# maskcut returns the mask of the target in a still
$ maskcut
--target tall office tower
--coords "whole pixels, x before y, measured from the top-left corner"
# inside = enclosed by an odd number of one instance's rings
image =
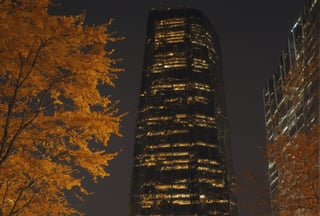
[[[320,28],[319,24],[320,20],[319,0],[305,0],[303,13],[298,19],[292,28],[289,35],[287,46],[282,52],[278,66],[263,91],[264,97],[266,132],[266,136],[267,142],[275,142],[280,135],[286,135],[293,138],[301,132],[307,132],[319,125],[319,119],[320,111],[319,107],[320,77],[320,58],[319,54],[320,42]],[[276,163],[270,155],[269,162],[269,175],[271,198],[274,204],[274,199],[279,189],[279,183],[285,176],[293,170],[286,169],[286,173],[280,173]],[[319,146],[315,146],[316,153],[319,157]],[[294,148],[293,144],[288,144],[285,148]],[[278,207],[273,206],[275,213],[279,211]],[[282,188],[282,192],[289,191],[289,189]],[[303,191],[297,198],[303,197]],[[317,175],[319,179],[319,171]],[[319,187],[319,180],[317,183]]]
[[[192,9],[168,9],[164,10],[153,10],[149,14],[139,109],[136,132],[133,179],[132,186],[131,215],[179,215],[183,216],[196,215],[236,215],[235,197],[233,193],[234,181],[229,154],[229,139],[228,122],[224,96],[221,58],[218,37],[209,21],[200,11]]]

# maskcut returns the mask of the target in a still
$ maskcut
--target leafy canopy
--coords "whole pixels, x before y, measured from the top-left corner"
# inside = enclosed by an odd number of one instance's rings
[[[320,202],[319,179],[319,158],[320,136],[320,128],[316,124],[311,130],[298,133],[295,137],[291,137],[284,135],[280,136],[275,142],[268,144],[268,155],[275,163],[278,176],[276,194],[273,201],[273,205],[278,212],[280,216],[303,215],[309,216],[316,215],[320,212]]]
[[[116,108],[112,105],[109,97],[102,96],[97,88],[98,85],[113,85],[113,81],[120,70],[112,66],[116,62],[110,56],[113,51],[105,51],[106,43],[118,41],[112,34],[107,33],[107,28],[110,23],[97,26],[88,26],[84,24],[85,15],[71,16],[53,16],[48,13],[48,7],[52,3],[48,0],[0,0],[0,215],[70,215],[78,211],[70,207],[64,192],[72,189],[78,197],[87,193],[82,184],[83,177],[79,173],[87,172],[88,176],[95,181],[108,175],[104,168],[116,154],[107,153],[106,149],[111,134],[119,135],[119,126],[121,115],[117,114]]]

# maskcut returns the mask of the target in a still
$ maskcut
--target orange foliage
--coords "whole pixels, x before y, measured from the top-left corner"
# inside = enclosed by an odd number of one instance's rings
[[[309,216],[317,215],[320,211],[319,170],[319,150],[320,146],[319,127],[315,126],[310,132],[301,132],[294,137],[280,136],[275,142],[268,145],[268,155],[275,161],[278,174],[278,187],[275,198],[273,202],[280,216],[304,215]]]
[[[48,14],[49,0],[0,0],[0,212],[0,216],[17,215],[70,215],[78,211],[70,207],[65,195],[66,190],[76,189],[78,196],[88,194],[82,184],[82,178],[79,172],[86,172],[94,181],[109,174],[104,170],[109,161],[117,155],[105,152],[111,134],[119,134],[119,128],[120,116],[108,97],[102,97],[96,85],[103,84],[113,85],[112,81],[121,70],[113,67],[115,60],[110,58],[111,52],[104,49],[107,42],[118,41],[112,35],[107,33],[108,24],[97,26],[87,26],[83,24],[85,18],[84,14],[76,16],[55,16]]]

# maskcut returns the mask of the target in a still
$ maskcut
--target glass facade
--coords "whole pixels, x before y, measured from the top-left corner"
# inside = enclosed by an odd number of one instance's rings
[[[224,98],[222,68],[218,37],[210,23],[200,11],[192,9],[167,9],[165,10],[152,10],[149,15],[141,89],[136,132],[132,189],[132,197],[130,211],[130,215],[236,215],[236,208],[234,190],[235,186],[230,153],[228,123]]]
[[[319,95],[320,89],[319,85],[320,77],[320,58],[319,54],[320,40],[320,34],[319,21],[320,19],[319,0],[305,0],[304,11],[293,26],[289,35],[287,46],[282,52],[278,66],[263,91],[265,113],[266,135],[267,142],[271,142],[276,141],[279,136],[285,134],[293,137],[301,131],[310,130],[316,125],[320,125],[319,120],[320,111],[319,106]],[[271,198],[274,196],[278,189],[278,183],[281,178],[281,173],[278,174],[277,165],[270,157],[269,162],[269,175]]]

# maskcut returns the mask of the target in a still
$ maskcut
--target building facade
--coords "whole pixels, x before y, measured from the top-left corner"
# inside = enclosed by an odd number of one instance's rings
[[[236,215],[236,206],[234,190],[235,184],[230,154],[228,121],[225,102],[223,86],[222,64],[218,37],[209,21],[200,11],[192,9],[167,9],[163,10],[152,10],[149,15],[145,48],[145,52],[135,142],[134,161],[130,215],[181,215],[185,216],[198,215]]]
[[[300,133],[312,130],[315,126],[319,126],[319,117],[320,113],[319,104],[319,95],[320,89],[319,85],[320,75],[320,60],[319,56],[320,42],[320,19],[319,0],[305,0],[303,12],[290,31],[287,46],[282,52],[278,66],[263,91],[265,112],[266,136],[267,142],[275,142],[280,136],[285,135],[292,138],[296,136]],[[272,201],[278,191],[279,184],[285,173],[280,173],[276,163],[270,155],[269,162],[269,176],[271,199]],[[275,214],[279,213],[279,209],[277,210],[273,205]],[[319,145],[316,154],[319,154]],[[293,147],[288,144],[287,148]],[[283,187],[281,191],[286,191]]]

